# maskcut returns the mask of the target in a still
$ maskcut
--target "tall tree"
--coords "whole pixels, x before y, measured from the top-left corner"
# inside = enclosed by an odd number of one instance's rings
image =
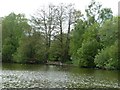
[[[43,36],[45,36],[46,46],[46,59],[44,60],[48,60],[49,58],[49,52],[51,45],[51,40],[57,38],[60,43],[57,45],[61,47],[60,52],[60,59],[61,57],[60,61],[65,62],[65,60],[69,59],[70,55],[69,57],[69,49],[70,37],[70,33],[72,28],[71,27],[75,21],[75,20],[79,18],[78,17],[79,15],[77,10],[76,9],[76,13],[74,7],[72,4],[68,5],[61,4],[57,6],[51,5],[49,5],[48,9],[44,9],[38,10],[37,16],[32,17],[32,21],[34,25],[32,25],[36,28],[34,29],[37,30],[43,33]],[[64,42],[63,44],[64,39],[66,40],[66,45],[65,45],[66,47],[64,48]],[[66,37],[64,38],[64,35],[63,34],[67,31]],[[66,27],[67,25],[67,29]]]
[[[64,61],[64,57],[65,49],[63,46],[64,46],[63,41],[64,37],[63,36],[64,31],[63,33],[64,29],[64,24],[66,17],[66,8],[64,4],[60,4],[59,6],[57,6],[56,10],[57,8],[57,12],[58,26],[59,27],[58,30],[60,31],[58,31],[60,35],[58,38],[58,35],[56,36],[58,40],[59,42],[60,40],[60,44],[59,44],[61,49],[60,50],[60,61],[64,62],[62,61]]]
[[[61,5],[57,7],[58,12],[57,16],[58,18],[58,22],[59,20],[58,24],[60,28],[59,27],[60,35],[59,39],[60,37],[59,41],[60,39],[61,50],[61,61],[64,62],[71,60],[70,59],[70,54],[69,53],[70,49],[69,44],[70,46],[70,33],[72,29],[74,24],[75,24],[77,19],[78,19],[82,16],[81,15],[80,11],[78,11],[74,9],[74,5],[72,4],[67,5],[61,4],[59,4]],[[63,41],[66,40],[65,43],[65,49],[64,47],[63,49],[64,45]],[[62,34],[66,33],[66,37],[64,37],[64,35]]]
[[[30,27],[27,22],[27,20],[23,14],[19,14],[17,15],[14,13],[12,13],[7,16],[3,18],[2,23],[2,35],[3,33],[2,42],[2,54],[3,62],[8,62],[12,61],[12,55],[16,50],[19,45],[18,42],[21,37],[21,36],[24,32],[24,30],[26,30]]]
[[[81,24],[84,24],[76,27],[75,28],[75,29],[77,32],[76,28],[77,28],[82,32],[85,32],[81,34],[83,35],[79,34],[78,36],[82,37],[80,38],[83,38],[76,42],[80,42],[82,41],[82,43],[80,43],[77,45],[75,45],[80,47],[76,48],[78,47],[73,47],[73,50],[76,50],[75,52],[73,51],[73,55],[74,55],[76,51],[76,56],[79,61],[79,65],[85,67],[83,66],[88,67],[95,67],[94,59],[96,54],[97,54],[98,49],[102,48],[100,42],[100,38],[98,34],[98,31],[104,22],[105,21],[108,19],[111,19],[112,17],[112,13],[111,9],[107,8],[102,8],[102,5],[101,5],[93,0],[89,6],[88,4],[88,8],[84,11],[86,11],[86,15],[85,18],[82,19],[84,23]],[[77,36],[72,36],[76,38],[77,38]],[[74,41],[75,41],[75,39],[73,39]],[[80,28],[77,27],[82,27]],[[75,42],[73,42],[73,43],[74,44]],[[72,34],[74,35],[74,33]],[[76,33],[75,35],[77,35]]]
[[[32,21],[31,19],[32,23],[32,24],[34,28],[34,30],[42,32],[43,35],[45,39],[46,47],[46,52],[45,57],[46,55],[45,62],[48,60],[49,56],[49,49],[51,45],[51,39],[53,32],[53,30],[55,30],[57,22],[56,24],[56,18],[55,17],[56,13],[55,12],[56,10],[54,5],[48,5],[50,6],[46,9],[44,8],[42,9],[37,11],[37,15],[36,16],[32,16]]]
[[[73,25],[75,25],[78,19],[79,20],[82,16],[82,15],[80,11],[79,10],[75,10],[74,5],[70,4],[67,6],[67,21],[68,25],[67,34],[66,38],[67,36],[66,43],[66,48],[65,53],[66,51],[65,58],[66,60],[70,60],[70,33],[73,28]]]
[[[119,68],[118,55],[118,17],[115,17],[111,20],[106,20],[105,22],[102,26],[99,31],[100,41],[101,44],[103,48],[100,50],[99,49],[99,53],[96,55],[95,60],[96,66],[100,68],[115,69],[119,69],[120,67]]]
[[[90,6],[89,4],[87,9],[85,9],[86,15],[88,22],[87,21],[88,26],[94,24],[96,22],[100,23],[100,24],[104,22],[105,20],[110,19],[113,17],[112,12],[113,11],[109,8],[102,8],[102,5],[98,2],[97,2],[94,0],[92,0],[90,4]]]

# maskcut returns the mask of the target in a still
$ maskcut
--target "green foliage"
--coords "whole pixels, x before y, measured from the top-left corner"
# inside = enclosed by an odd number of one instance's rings
[[[94,62],[94,58],[97,52],[99,47],[99,43],[94,39],[90,40],[92,41],[89,41],[82,43],[82,46],[79,50],[78,48],[78,53],[79,65],[82,67],[94,67],[95,66]]]
[[[40,33],[33,33],[35,34],[28,36],[30,35],[26,36],[28,35],[24,35],[21,39],[19,43],[20,46],[17,48],[17,52],[13,55],[14,61],[14,62],[21,63],[32,63],[43,62],[45,57],[44,52],[45,54],[45,48],[44,41],[42,41],[42,36],[38,34]]]
[[[44,63],[45,61],[46,54],[46,50],[45,43],[46,45],[43,35],[40,34],[42,33],[34,33],[33,38],[33,43],[32,43],[35,50],[35,54],[34,58],[38,61],[36,62]]]
[[[114,43],[118,38],[118,17],[115,17],[111,20],[106,20],[105,22],[100,29],[99,32],[100,41],[101,41],[103,47],[109,46],[113,44],[114,44]]]
[[[5,42],[2,47],[3,47],[2,50],[2,60],[4,61],[5,59],[6,62],[10,62],[12,58],[12,53],[16,51],[16,46],[15,48],[16,43],[16,39],[14,38],[6,38],[4,42]]]
[[[120,67],[118,64],[118,32],[118,17],[113,17],[111,9],[107,8],[102,8],[102,5],[94,1],[93,0],[89,6],[88,4],[88,8],[84,11],[87,13],[81,17],[82,14],[78,11],[72,12],[73,8],[72,10],[69,6],[68,9],[69,12],[69,8],[71,12],[67,13],[67,9],[63,6],[64,9],[61,12],[59,7],[52,6],[50,7],[52,8],[48,10],[54,10],[50,12],[41,11],[41,15],[39,19],[39,17],[33,17],[31,24],[31,27],[28,23],[28,21],[23,14],[19,14],[17,15],[13,13],[12,13],[7,16],[3,18],[2,25],[2,31],[3,35],[2,42],[3,40],[2,47],[2,54],[3,62],[7,62],[26,63],[44,63],[49,60],[54,61],[60,61],[66,63],[71,63],[70,58],[71,60],[72,58],[72,62],[75,66],[86,67],[95,67],[107,69],[120,69]],[[64,30],[64,23],[66,24],[67,21],[68,23],[68,31],[67,33],[63,32]],[[71,30],[72,22],[74,22],[74,26],[72,32]],[[63,12],[63,17],[62,15]],[[68,59],[70,60],[65,60]]]
[[[19,45],[18,43],[20,38],[21,38],[21,34],[22,35],[24,30],[28,29],[30,27],[27,23],[27,20],[23,14],[19,14],[17,15],[13,13],[12,13],[7,16],[3,18],[2,23],[2,47],[3,45],[2,50],[2,61],[5,62],[11,62],[13,58],[12,59],[12,54],[14,54],[16,52],[17,48]]]
[[[117,44],[118,38],[118,22],[117,24],[118,20],[117,22],[118,18],[116,17],[115,17],[111,20],[107,20],[104,24],[99,31],[100,39],[101,43],[103,47],[104,48],[100,51],[99,52],[96,56],[95,61],[97,67],[111,69],[116,69],[120,68],[118,66],[118,42]]]
[[[81,38],[83,39],[82,44],[81,42],[81,46],[82,47],[78,48],[77,53],[77,58],[79,61],[79,66],[82,67],[95,67],[94,60],[94,58],[97,52],[100,47],[98,36],[98,30],[97,29],[99,28],[99,24],[97,23],[95,23],[91,26],[87,27],[84,33]]]
[[[118,23],[117,25],[118,20],[117,17],[113,17],[111,9],[107,8],[100,8],[103,6],[94,1],[93,0],[89,6],[88,4],[88,8],[84,11],[86,11],[86,16],[87,16],[86,20],[84,19],[83,21],[81,20],[78,21],[77,24],[76,24],[71,36],[72,36],[71,43],[71,56],[74,63],[74,64],[78,65],[78,63],[80,67],[95,67],[113,69],[117,69],[119,68],[117,62],[118,64],[118,60],[117,58],[118,54],[117,49],[117,44],[114,42],[117,41],[118,35],[117,36],[118,30]]]
[[[59,60],[60,55],[60,51],[61,49],[59,45],[58,46],[59,41],[54,39],[52,42],[51,46],[49,51],[50,53],[49,57],[51,61]]]
[[[80,20],[76,22],[78,23],[75,25],[75,27],[71,33],[71,37],[70,46],[70,51],[71,57],[73,60],[73,64],[75,65],[79,64],[77,63],[78,61],[77,55],[77,51],[82,45],[83,37],[84,31],[85,33],[86,22],[82,21],[84,20]]]
[[[31,42],[30,42],[28,37],[24,37],[26,38],[22,38],[20,41],[19,45],[21,45],[17,48],[17,52],[15,52],[15,55],[14,53],[13,58],[14,62],[21,63],[26,63],[29,59],[30,61],[30,58],[32,54],[31,52],[32,52]]]
[[[74,63],[77,64],[79,63],[79,66],[82,67],[95,67],[95,66],[100,68],[113,69],[119,69],[118,60],[118,45],[117,47],[118,43],[117,44],[118,36],[118,26],[117,21],[118,23],[118,18],[116,17],[112,18],[114,19],[106,20],[103,25],[99,25],[98,23],[95,23],[91,26],[89,26],[85,29],[83,34],[82,36],[82,38],[80,34],[78,34],[78,36],[80,35],[80,37],[83,39],[80,45],[80,43],[75,43],[79,46],[81,46],[82,47],[78,48],[76,56],[75,56],[77,60],[73,59]],[[74,35],[73,39],[75,37]]]
[[[49,55],[50,60],[55,61],[64,61],[65,54],[65,50],[66,46],[65,47],[66,43],[66,33],[65,35],[64,33],[62,38],[64,38],[62,43],[61,45],[60,39],[60,35],[58,35],[60,34],[56,35],[54,39],[53,38],[52,43],[49,51],[50,55],[50,57]],[[61,47],[62,47],[62,48],[61,49]]]
[[[118,43],[114,42],[116,43],[103,49],[97,54],[99,55],[96,55],[95,59],[95,63],[97,67],[101,68],[112,69],[119,69],[118,60],[118,45],[117,47]]]

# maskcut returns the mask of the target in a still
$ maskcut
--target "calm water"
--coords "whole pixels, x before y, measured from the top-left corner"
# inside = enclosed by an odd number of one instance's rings
[[[99,88],[105,87],[116,88],[120,88],[118,85],[118,71],[99,70],[89,69],[82,69],[75,67],[60,66],[44,65],[31,65],[13,64],[3,64],[2,70],[2,74],[0,74],[2,77],[2,87],[5,88],[32,88],[36,87],[43,88],[64,88],[62,87],[69,88],[88,88],[101,87]]]

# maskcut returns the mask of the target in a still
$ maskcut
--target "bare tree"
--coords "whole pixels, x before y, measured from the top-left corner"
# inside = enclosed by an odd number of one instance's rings
[[[38,10],[36,15],[32,17],[33,27],[36,30],[34,31],[38,31],[42,33],[45,39],[46,47],[46,55],[45,53],[46,59],[44,60],[48,60],[49,54],[49,50],[51,46],[51,45],[52,35],[54,40],[54,38],[55,38],[59,40],[60,44],[58,44],[58,46],[60,45],[60,57],[62,62],[64,62],[66,60],[70,59],[69,52],[70,36],[71,29],[72,25],[74,25],[76,20],[80,18],[79,17],[81,13],[78,11],[74,9],[74,5],[72,4],[66,5],[61,3],[57,6],[52,5],[50,4],[48,8],[48,9],[43,8],[43,9]],[[63,43],[63,39],[65,41],[66,39],[66,42]]]
[[[49,53],[49,49],[51,45],[51,40],[52,32],[55,30],[56,26],[56,10],[54,5],[50,4],[48,8],[49,9],[44,8],[36,11],[38,12],[33,16],[32,15],[32,20],[31,20],[33,24],[31,25],[33,25],[33,29],[38,32],[41,32],[43,35],[45,39],[46,51],[45,55],[46,59],[45,57],[45,63],[48,59]]]

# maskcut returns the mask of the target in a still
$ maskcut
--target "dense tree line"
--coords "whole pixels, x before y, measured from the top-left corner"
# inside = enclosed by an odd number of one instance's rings
[[[91,5],[87,6],[90,8],[88,9],[86,9],[87,19],[88,20],[79,20],[79,21],[75,26],[75,28],[73,32],[72,32],[71,47],[71,51],[73,60],[75,64],[77,64],[82,67],[97,67],[105,69],[117,69],[119,68],[118,59],[118,17],[114,17],[112,16],[112,12],[110,9],[104,8],[101,9],[101,5],[97,4],[94,3],[96,2],[92,2]],[[90,9],[91,8],[93,9]]]
[[[106,69],[119,69],[118,60],[118,16],[114,17],[110,8],[102,8],[102,5],[101,5],[93,0],[91,3],[85,11],[85,15],[84,15],[78,10],[76,10],[72,4],[67,5],[61,4],[57,6],[51,4],[46,8],[39,9],[31,18],[30,20],[26,19],[24,15],[22,14],[18,14],[12,13],[2,19],[2,31],[3,35],[2,42],[3,40],[2,47],[2,56],[3,62],[29,63],[45,63],[48,61],[59,61],[63,63],[71,63],[76,66],[94,68],[96,67]]]

